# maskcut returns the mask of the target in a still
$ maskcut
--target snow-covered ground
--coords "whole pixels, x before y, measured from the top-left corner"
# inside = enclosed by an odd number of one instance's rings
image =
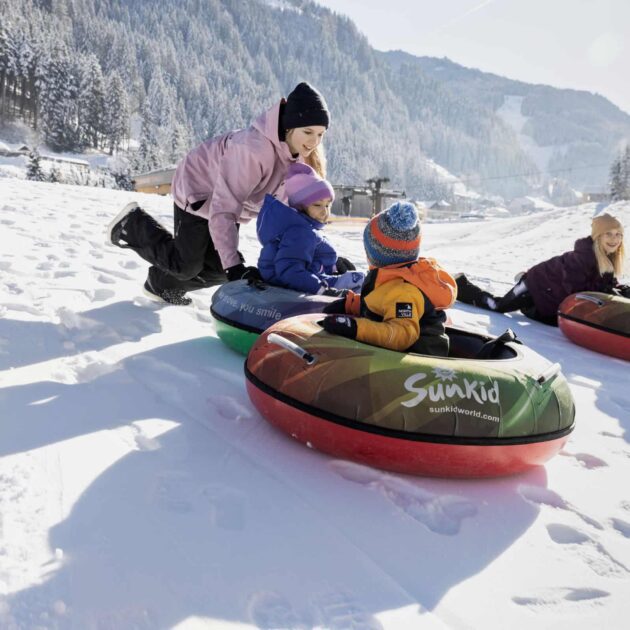
[[[4,178],[0,184],[0,628],[89,630],[238,628],[405,629],[560,629],[625,628],[630,614],[630,375],[629,364],[574,346],[557,331],[516,316],[497,315],[458,305],[449,312],[453,321],[499,334],[510,325],[524,342],[563,368],[577,405],[577,426],[564,451],[542,468],[515,477],[480,481],[405,477],[338,460],[302,447],[267,424],[249,402],[244,385],[243,360],[220,343],[208,312],[212,289],[194,293],[192,307],[157,306],[140,293],[147,265],[131,252],[104,246],[104,227],[121,206],[134,197],[165,223],[170,223],[170,199],[101,189],[36,183]],[[423,253],[438,258],[451,272],[464,271],[498,292],[507,289],[515,272],[568,248],[576,238],[588,233],[593,204],[512,218],[424,226]],[[361,224],[340,222],[327,229],[340,251],[356,261],[362,261]],[[244,228],[241,243],[248,262],[256,261],[258,248],[251,225]],[[616,208],[630,227],[630,206]]]

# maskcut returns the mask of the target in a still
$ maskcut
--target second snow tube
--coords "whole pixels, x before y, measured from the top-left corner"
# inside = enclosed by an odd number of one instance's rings
[[[211,312],[219,338],[229,347],[241,354],[246,355],[260,333],[282,319],[300,314],[319,313],[336,298],[332,297],[308,294],[259,282],[250,284],[245,280],[238,280],[221,285],[212,296]]]

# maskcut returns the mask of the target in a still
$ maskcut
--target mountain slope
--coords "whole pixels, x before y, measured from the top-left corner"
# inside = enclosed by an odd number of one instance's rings
[[[326,143],[332,181],[355,185],[372,176],[389,176],[393,188],[405,189],[409,195],[431,199],[440,190],[434,170],[426,165],[427,156],[478,188],[512,197],[530,190],[542,180],[521,174],[537,173],[541,161],[518,139],[521,134],[499,110],[506,94],[522,95],[525,131],[540,144],[553,141],[548,168],[577,168],[594,162],[611,163],[617,145],[630,135],[628,117],[597,96],[585,105],[565,107],[566,91],[531,86],[468,70],[446,62],[376,52],[351,21],[309,0],[138,0],[132,4],[114,0],[0,0],[0,82],[13,107],[0,107],[0,116],[18,115],[24,105],[30,122],[58,107],[61,124],[76,126],[83,116],[76,103],[94,101],[79,97],[94,64],[99,65],[105,82],[118,74],[126,89],[131,111],[142,120],[136,163],[142,171],[175,161],[194,143],[231,128],[247,125],[257,114],[303,79],[311,82],[325,94],[334,118]],[[571,173],[571,182],[603,185],[607,179],[607,165],[599,170]],[[34,95],[42,81],[47,85],[46,99],[37,112]],[[75,128],[59,133],[66,143],[77,137]],[[60,75],[56,86],[51,86],[53,70]]]
[[[607,182],[610,165],[624,143],[630,139],[630,116],[600,95],[578,90],[559,89],[544,85],[529,84],[462,66],[444,58],[416,57],[400,50],[380,54],[394,68],[407,66],[415,69],[422,77],[427,77],[458,94],[462,101],[490,109],[505,120],[517,135],[522,148],[540,169],[564,178],[578,188],[599,188]]]

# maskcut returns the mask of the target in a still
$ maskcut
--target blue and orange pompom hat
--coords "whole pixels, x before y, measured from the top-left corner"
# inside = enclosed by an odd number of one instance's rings
[[[368,262],[371,267],[385,267],[391,265],[412,262],[418,259],[421,239],[421,223],[416,207],[408,202],[400,201],[393,204],[372,218],[365,228],[363,237],[365,250]]]

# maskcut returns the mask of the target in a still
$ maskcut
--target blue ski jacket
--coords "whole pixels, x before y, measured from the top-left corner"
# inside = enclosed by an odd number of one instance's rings
[[[257,235],[262,247],[258,263],[258,268],[264,280],[271,284],[307,293],[316,294],[321,289],[334,284],[333,275],[337,258],[336,251],[322,233],[323,224],[279,201],[267,194],[257,218]]]

